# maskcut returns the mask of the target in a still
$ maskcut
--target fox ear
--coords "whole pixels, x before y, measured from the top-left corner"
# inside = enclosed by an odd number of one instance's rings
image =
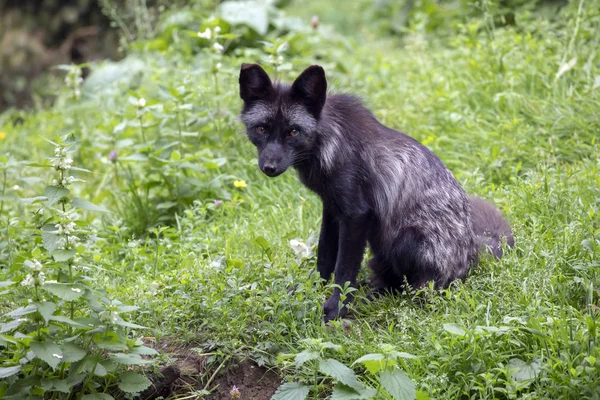
[[[268,75],[263,68],[256,64],[242,64],[239,77],[240,96],[243,101],[247,103],[267,98],[272,93],[273,89],[271,81]]]
[[[292,96],[297,99],[303,102],[310,112],[317,118],[319,117],[326,100],[327,84],[324,70],[321,66],[313,65],[304,70],[293,83],[292,88]]]

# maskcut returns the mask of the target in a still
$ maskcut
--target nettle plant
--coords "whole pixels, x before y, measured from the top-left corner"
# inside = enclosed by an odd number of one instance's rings
[[[128,306],[109,298],[104,291],[96,286],[95,274],[101,272],[94,264],[98,257],[95,252],[91,229],[81,217],[84,210],[101,212],[106,210],[90,202],[71,195],[71,186],[81,181],[70,174],[73,170],[86,171],[72,166],[73,161],[69,156],[76,144],[72,135],[53,142],[56,154],[50,159],[56,175],[51,185],[45,188],[44,195],[21,200],[38,206],[31,229],[35,236],[30,249],[22,250],[11,267],[13,279],[0,283],[4,289],[3,296],[13,310],[0,317],[0,398],[11,399],[37,397],[53,398],[112,399],[113,394],[142,392],[152,383],[134,368],[152,362],[142,357],[156,354],[155,350],[144,346],[141,339],[136,339],[130,331],[144,328],[123,319],[122,315],[137,310],[136,306]]]
[[[292,399],[301,400],[308,399],[311,391],[315,399],[319,399],[321,390],[329,387],[328,382],[333,381],[335,384],[330,398],[335,400],[385,399],[403,400],[424,399],[429,398],[425,393],[416,391],[414,382],[398,367],[406,359],[417,358],[409,353],[397,351],[392,345],[382,345],[379,353],[373,353],[362,356],[349,367],[334,359],[326,356],[327,352],[342,352],[342,347],[330,342],[325,342],[320,339],[304,339],[302,343],[304,350],[296,354],[285,354],[279,356],[279,362],[285,363],[293,359],[296,371],[303,375],[310,384],[295,382],[283,383],[270,400],[279,400]],[[361,365],[366,372],[363,380],[359,380],[353,369],[354,365]]]

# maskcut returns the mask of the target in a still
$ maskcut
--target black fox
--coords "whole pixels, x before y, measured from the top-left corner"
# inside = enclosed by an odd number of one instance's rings
[[[292,165],[297,171],[301,182],[321,197],[323,206],[322,223],[318,247],[317,268],[322,278],[328,280],[333,272],[335,283],[343,286],[346,281],[355,284],[368,242],[374,257],[368,264],[374,272],[373,282],[377,290],[401,289],[406,281],[413,288],[419,288],[432,280],[437,287],[445,287],[455,280],[464,278],[472,265],[476,264],[482,247],[498,258],[502,255],[502,239],[513,247],[514,241],[511,229],[498,210],[488,202],[466,194],[452,174],[434,153],[407,135],[383,126],[355,97],[343,94],[327,95],[327,83],[324,70],[319,66],[308,67],[291,85],[275,84],[258,64],[242,64],[239,78],[240,96],[243,101],[241,120],[246,125],[248,138],[258,148],[260,169],[268,176],[275,177]],[[324,305],[325,321],[344,315],[347,308],[339,309],[340,292],[336,289]]]

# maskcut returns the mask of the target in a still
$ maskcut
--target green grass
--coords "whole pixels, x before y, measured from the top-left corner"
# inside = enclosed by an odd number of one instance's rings
[[[144,62],[139,82],[129,87],[154,108],[144,115],[146,143],[142,142],[135,109],[124,91],[78,102],[64,99],[51,109],[0,115],[1,149],[16,160],[42,161],[54,151],[43,139],[73,131],[80,140],[74,163],[93,172],[74,190],[76,195],[103,205],[114,213],[86,215],[97,234],[86,250],[95,287],[105,288],[110,296],[141,308],[132,315],[134,322],[149,328],[131,333],[185,342],[213,355],[214,367],[228,357],[251,358],[274,369],[287,379],[312,383],[312,375],[297,371],[289,361],[277,361],[277,355],[302,351],[301,339],[317,338],[343,346],[335,358],[347,365],[387,343],[416,356],[400,364],[420,390],[434,399],[477,398],[598,398],[600,377],[597,325],[600,302],[600,55],[600,5],[595,1],[569,4],[553,22],[527,14],[512,27],[491,26],[485,17],[475,19],[448,38],[412,31],[401,40],[367,35],[353,39],[324,38],[310,31],[297,33],[281,77],[291,79],[310,63],[322,63],[334,90],[358,93],[384,124],[407,133],[433,149],[469,192],[494,201],[512,223],[517,246],[500,261],[484,261],[465,279],[442,291],[427,290],[352,304],[350,320],[323,326],[321,306],[331,288],[317,283],[314,255],[299,261],[288,243],[292,238],[305,242],[319,231],[320,201],[299,183],[292,171],[272,180],[257,169],[255,152],[235,118],[241,106],[237,93],[238,64],[255,60],[263,53],[249,48],[223,56],[217,95],[210,69],[210,56],[202,52],[190,56],[173,49],[165,52],[138,51]],[[27,166],[8,168],[0,248],[0,281],[24,278],[22,262],[40,242],[31,235],[32,214],[38,207],[26,206],[9,196],[32,197],[41,194],[51,175]],[[179,140],[177,116],[186,120],[184,131],[199,134],[184,137],[180,156],[203,168],[183,170],[169,148],[157,153],[158,161],[122,160],[127,156]],[[179,115],[173,102],[160,94],[159,87],[174,88],[186,86],[189,108]],[[23,289],[15,288],[0,303],[2,314],[15,308]],[[309,6],[305,14],[331,12],[331,5]],[[122,161],[113,165],[107,158],[110,150],[116,148]],[[524,363],[536,374],[516,373],[515,364]],[[158,236],[148,231],[158,226],[171,226]],[[331,390],[327,379],[319,389],[325,397]],[[245,180],[247,187],[234,187],[234,180]],[[563,67],[575,59],[570,70]]]

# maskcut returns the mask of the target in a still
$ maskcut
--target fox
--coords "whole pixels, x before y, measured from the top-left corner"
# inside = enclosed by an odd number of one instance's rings
[[[260,64],[241,64],[239,79],[239,94],[243,103],[240,116],[249,140],[257,148],[259,169],[269,177],[277,177],[291,167],[295,169],[302,184],[321,198],[322,216],[317,251],[316,268],[322,279],[329,281],[332,275],[335,284],[342,287],[348,282],[355,287],[367,246],[373,255],[367,264],[372,271],[370,283],[375,293],[422,288],[430,282],[437,288],[447,288],[453,281],[463,280],[484,252],[499,260],[505,249],[515,246],[511,226],[494,205],[478,197],[467,195],[452,173],[432,151],[410,136],[381,124],[357,96],[342,93],[330,94],[324,69],[317,65],[308,66],[290,85],[272,81]],[[341,304],[341,289],[336,286],[323,306],[324,322],[346,316],[351,295]]]

